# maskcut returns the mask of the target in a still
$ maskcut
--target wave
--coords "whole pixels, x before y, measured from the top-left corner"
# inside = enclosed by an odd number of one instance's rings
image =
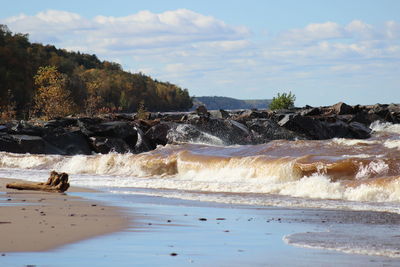
[[[400,202],[400,157],[399,150],[400,133],[398,125],[383,123],[374,123],[371,127],[375,132],[374,136],[366,140],[338,139],[312,141],[308,140],[289,141],[285,140],[276,140],[262,145],[249,145],[223,146],[220,139],[209,135],[198,135],[194,142],[212,142],[216,145],[182,143],[173,145],[160,146],[153,151],[139,154],[125,154],[111,153],[107,154],[66,156],[51,155],[17,154],[0,152],[0,173],[13,173],[28,170],[39,172],[53,169],[66,172],[77,178],[73,180],[77,185],[86,186],[136,188],[151,188],[175,190],[248,194],[249,193],[298,197],[305,199],[332,199],[350,201]],[[174,138],[179,142],[179,135]]]
[[[87,186],[130,187],[151,188],[207,192],[243,193],[272,194],[304,198],[321,199],[333,199],[351,201],[400,202],[400,163],[398,153],[389,152],[377,159],[371,151],[360,155],[355,147],[347,148],[345,157],[334,153],[332,141],[316,142],[309,141],[305,146],[303,141],[276,141],[268,144],[253,146],[216,147],[201,145],[169,145],[158,148],[154,151],[140,154],[121,154],[115,153],[86,156],[82,155],[74,156],[32,155],[0,153],[0,168],[6,169],[55,170],[69,173],[80,178],[73,181],[76,185]],[[312,152],[320,150],[321,146],[325,147],[325,154],[318,152],[315,156]],[[293,153],[280,150],[287,147],[292,147]],[[296,146],[303,147],[303,154],[296,150]],[[280,156],[280,154],[290,155],[292,156]],[[343,152],[344,145],[339,150]]]
[[[374,121],[370,126],[371,130],[372,128],[373,133],[391,133],[400,134],[400,124],[393,124],[389,122]]]

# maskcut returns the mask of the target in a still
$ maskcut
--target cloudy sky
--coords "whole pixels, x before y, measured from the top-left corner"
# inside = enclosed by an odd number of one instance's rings
[[[18,0],[8,1],[0,0],[0,24],[5,24],[14,32],[29,33],[31,41],[54,45],[59,48],[95,54],[101,59],[119,62],[125,70],[145,73],[159,80],[168,81],[188,89],[192,96],[226,96],[244,99],[271,98],[279,92],[293,92],[297,97],[296,105],[329,105],[341,101],[352,104],[400,103],[400,0],[334,0],[282,0],[278,1],[248,0],[157,1],[151,0],[76,1]]]

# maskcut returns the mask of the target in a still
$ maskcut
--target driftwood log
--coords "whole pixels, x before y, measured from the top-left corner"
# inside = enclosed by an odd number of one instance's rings
[[[20,190],[34,190],[50,192],[65,192],[69,187],[70,186],[68,182],[68,174],[63,172],[64,173],[59,173],[55,171],[52,171],[46,183],[36,183],[20,182],[10,183],[5,186],[8,188]]]

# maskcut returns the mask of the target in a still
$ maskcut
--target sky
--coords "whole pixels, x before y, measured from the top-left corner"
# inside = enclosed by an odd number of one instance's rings
[[[280,93],[291,92],[296,95],[296,106],[310,105],[314,106],[331,105],[341,101],[352,104],[400,103],[400,0],[337,0],[333,1],[323,0],[270,0],[204,0],[200,1],[156,0],[137,1],[133,0],[94,1],[0,0],[0,24],[6,24],[12,32],[28,33],[30,41],[47,44],[73,51],[95,54],[101,59],[120,63],[125,70],[132,72],[142,72],[158,80],[171,82],[189,90],[192,96],[225,96],[243,99],[270,99]]]

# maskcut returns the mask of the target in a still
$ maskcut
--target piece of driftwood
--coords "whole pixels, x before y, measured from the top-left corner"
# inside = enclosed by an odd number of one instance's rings
[[[66,192],[69,187],[70,186],[68,182],[68,174],[63,172],[64,173],[59,173],[55,171],[52,171],[46,183],[36,183],[20,182],[10,183],[5,186],[8,188],[22,190],[34,190],[50,192]]]

